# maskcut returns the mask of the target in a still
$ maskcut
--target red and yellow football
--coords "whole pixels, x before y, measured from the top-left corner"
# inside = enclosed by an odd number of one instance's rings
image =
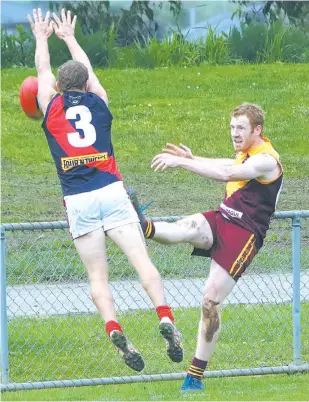
[[[37,100],[38,88],[38,81],[37,77],[29,76],[22,83],[20,89],[20,102],[22,109],[27,116],[34,119],[41,119],[43,116],[42,111],[41,111]]]

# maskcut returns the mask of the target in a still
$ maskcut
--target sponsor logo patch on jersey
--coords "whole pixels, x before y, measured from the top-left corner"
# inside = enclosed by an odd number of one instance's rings
[[[240,219],[242,218],[243,214],[242,212],[236,210],[226,206],[223,202],[222,204],[221,202],[220,207],[227,212],[230,216]]]
[[[80,166],[86,165],[86,164],[99,161],[106,161],[108,158],[108,154],[109,153],[105,152],[103,153],[99,153],[86,155],[70,157],[62,157],[61,160],[61,166],[63,171],[67,171],[75,167]]]

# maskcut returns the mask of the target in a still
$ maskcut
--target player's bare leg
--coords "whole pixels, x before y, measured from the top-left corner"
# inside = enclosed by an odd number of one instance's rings
[[[116,315],[112,293],[108,281],[108,269],[106,249],[105,238],[105,234],[102,228],[100,228],[83,236],[79,237],[74,240],[74,244],[87,271],[91,289],[91,296],[100,314],[106,322],[113,320],[116,321]]]
[[[197,248],[208,249],[213,245],[213,235],[209,223],[202,214],[198,213],[170,223],[166,222],[152,222],[155,228],[155,231],[152,239],[163,244],[170,244],[189,243]]]
[[[105,234],[102,228],[100,228],[74,240],[75,246],[87,270],[91,288],[91,296],[99,312],[106,324],[106,331],[111,340],[129,367],[137,371],[141,371],[144,367],[143,359],[133,346],[128,341],[124,334],[122,329],[117,320],[116,315],[114,302],[111,290],[108,281],[108,269],[105,240]]]
[[[166,305],[163,283],[160,275],[158,271],[151,261],[149,257],[141,229],[140,224],[136,223],[132,223],[109,230],[107,233],[110,239],[114,241],[123,251],[127,256],[129,261],[138,273],[143,287],[151,299],[160,319],[160,331],[167,342],[167,352],[172,361],[179,362],[183,360],[183,351],[179,333],[174,325],[174,319],[170,307]]]
[[[221,319],[220,315],[223,302],[228,295],[232,290],[236,283],[229,273],[213,260],[211,261],[210,273],[205,285],[201,311],[201,318],[199,323],[196,352],[181,390],[185,391],[200,390],[204,388],[202,381],[203,375],[210,357],[214,350],[220,333],[221,325]]]
[[[129,260],[129,261],[136,270],[140,277],[142,286],[148,294],[152,301],[155,307],[157,307],[163,304],[165,299],[163,286],[159,272],[157,270],[152,263],[149,257],[141,231],[140,225],[136,222],[131,224],[127,224],[107,231],[107,236],[120,247]]]
[[[213,239],[212,230],[206,218],[200,213],[189,216],[175,222],[167,223],[169,222],[154,222],[146,219],[142,211],[135,190],[129,189],[128,193],[134,207],[138,214],[145,237],[156,241],[163,244],[168,244],[189,243],[196,248],[209,249],[213,243]]]

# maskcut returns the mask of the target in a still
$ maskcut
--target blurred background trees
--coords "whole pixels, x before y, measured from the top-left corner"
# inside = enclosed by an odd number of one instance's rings
[[[184,66],[197,65],[201,63],[220,64],[244,63],[309,62],[309,3],[304,1],[233,1],[218,2],[200,1],[66,1],[32,2],[2,1],[2,13],[18,23],[7,23],[4,17],[1,46],[2,66],[34,66],[34,40],[26,20],[26,15],[32,8],[41,6],[44,13],[49,9],[59,13],[62,7],[69,9],[78,16],[76,36],[81,45],[85,50],[94,66],[125,68],[149,68],[176,65]],[[58,66],[67,60],[70,56],[65,44],[53,35],[48,41],[53,65]],[[16,20],[19,11],[21,21]]]

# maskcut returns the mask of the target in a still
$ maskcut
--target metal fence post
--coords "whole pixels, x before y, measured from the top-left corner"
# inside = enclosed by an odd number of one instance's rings
[[[300,299],[300,255],[301,251],[300,232],[300,216],[299,215],[292,217],[292,254],[293,276],[293,302],[292,306],[293,322],[293,351],[294,357],[293,361],[295,365],[301,365],[301,325],[300,316],[301,312],[300,310],[301,306]]]
[[[2,384],[9,384],[9,374],[8,351],[8,340],[7,317],[6,294],[6,275],[5,252],[5,228],[1,226],[1,256],[0,279],[0,299],[1,305],[0,309],[1,321],[0,335],[1,339],[1,360],[2,380]]]

